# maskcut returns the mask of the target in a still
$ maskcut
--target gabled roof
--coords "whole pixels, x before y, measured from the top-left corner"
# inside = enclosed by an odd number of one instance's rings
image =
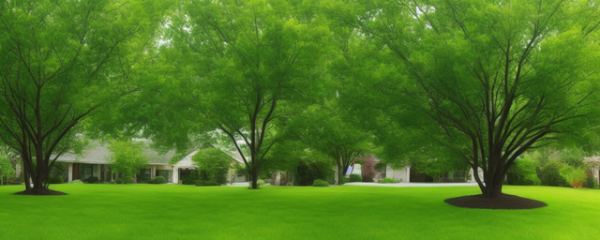
[[[57,160],[57,162],[78,163],[101,164],[109,164],[111,163],[110,159],[113,153],[108,149],[108,143],[102,143],[95,141],[93,141],[86,147],[82,154],[78,155],[73,153],[66,153],[60,156]],[[159,152],[155,151],[150,148],[146,148],[143,153],[148,159],[148,165],[169,165],[169,160],[175,155],[175,151],[169,151],[165,154],[160,154]]]

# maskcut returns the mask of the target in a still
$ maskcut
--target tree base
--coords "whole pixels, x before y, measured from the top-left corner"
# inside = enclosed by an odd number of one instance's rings
[[[58,191],[47,189],[42,190],[44,191],[38,192],[34,191],[33,189],[31,189],[23,191],[19,192],[13,194],[18,195],[67,195],[66,193]]]
[[[540,201],[519,197],[514,195],[502,194],[496,198],[488,198],[481,195],[461,196],[463,197],[450,198],[443,201],[457,207],[465,208],[488,209],[508,209],[512,210],[523,209],[532,209],[544,207],[548,205],[545,203]]]

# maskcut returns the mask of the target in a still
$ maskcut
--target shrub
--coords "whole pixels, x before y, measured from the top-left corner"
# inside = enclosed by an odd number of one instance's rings
[[[200,178],[198,174],[196,174],[197,170],[190,170],[189,174],[186,175],[181,177],[182,184],[189,185],[195,184],[196,180],[199,180]]]
[[[585,170],[580,167],[576,168],[573,167],[568,165],[564,165],[559,171],[560,175],[569,182],[571,182],[571,184],[573,188],[577,188],[581,187],[581,186],[586,179]]]
[[[323,179],[332,180],[336,177],[334,175],[335,171],[329,163],[320,161],[314,162],[300,161],[297,167],[296,175],[294,178],[294,185],[301,186],[311,186],[316,179]]]
[[[349,182],[361,182],[362,180],[362,179],[361,175],[357,174],[351,174],[349,177],[348,183]]]
[[[221,184],[227,183],[227,174],[229,170],[231,162],[231,157],[220,150],[215,148],[208,148],[199,151],[191,158],[198,167],[198,169],[201,173],[201,177],[196,179],[210,180]]]
[[[560,168],[561,170],[563,164],[557,161],[553,160],[548,162],[545,166],[541,168],[540,172],[542,185],[551,186],[570,186],[570,185],[560,174]]]
[[[215,181],[211,180],[198,180],[195,182],[195,186],[219,186],[220,184]]]
[[[156,176],[155,178],[150,180],[149,183],[156,184],[165,184],[167,182],[165,178],[162,176]]]
[[[57,184],[64,183],[64,181],[62,177],[63,176],[57,175],[59,176],[50,176],[48,179],[48,183],[53,184]]]
[[[261,179],[260,179],[256,181],[258,182],[257,183],[259,187],[262,186],[266,185],[265,184],[265,181]],[[251,188],[252,184],[251,180],[249,183],[249,187]]]
[[[394,179],[386,177],[387,178],[380,179],[379,178],[378,183],[399,183],[399,181],[397,181]]]
[[[314,181],[313,186],[318,187],[328,187],[329,185],[330,184],[326,181],[318,179],[317,179],[315,180]]]
[[[94,176],[87,178],[85,181],[85,182],[90,183],[94,183],[98,182],[99,178],[98,180],[98,177],[92,177]]]
[[[77,179],[78,180],[74,180],[70,183],[75,184],[83,184],[83,182],[81,180]]]
[[[541,182],[537,175],[535,170],[538,165],[537,162],[528,158],[522,158],[520,159],[516,159],[509,169],[506,176],[507,183],[511,185],[539,185]]]

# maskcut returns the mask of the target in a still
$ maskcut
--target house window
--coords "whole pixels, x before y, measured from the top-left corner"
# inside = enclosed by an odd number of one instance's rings
[[[146,179],[150,179],[151,177],[151,170],[150,168],[146,168],[143,170],[144,176]]]
[[[466,178],[466,171],[456,171],[453,173],[453,177],[456,178],[462,178],[462,179]]]

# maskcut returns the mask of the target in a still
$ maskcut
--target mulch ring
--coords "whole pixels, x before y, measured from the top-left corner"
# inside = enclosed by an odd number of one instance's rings
[[[546,207],[547,205],[546,203],[539,201],[520,197],[513,195],[503,194],[496,198],[487,198],[482,195],[476,195],[466,196],[451,198],[444,200],[448,204],[458,207],[466,208],[487,209],[509,209],[513,210],[520,209],[533,209],[537,208]]]
[[[32,191],[32,189],[23,191],[19,192],[13,194],[15,195],[52,195],[67,195],[66,193],[58,191],[47,189],[46,189],[41,193],[36,193]]]

